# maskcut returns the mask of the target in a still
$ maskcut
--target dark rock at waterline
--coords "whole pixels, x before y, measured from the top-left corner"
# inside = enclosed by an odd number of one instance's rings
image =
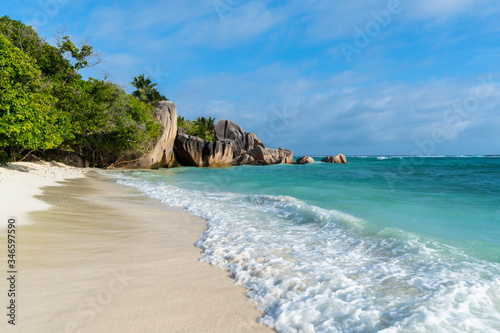
[[[206,167],[223,167],[232,165],[233,157],[233,150],[230,143],[218,141],[212,142],[193,136],[186,134],[183,128],[179,128],[177,131],[177,136],[175,140],[174,147],[175,158],[178,163],[183,166]]]
[[[293,153],[289,150],[283,148],[275,149],[268,148],[264,148],[260,146],[255,147],[257,148],[251,149],[246,153],[250,156],[256,161],[263,161],[269,164],[281,164],[279,163],[288,164],[293,164]]]
[[[233,163],[232,161],[233,166],[247,165],[252,164],[255,162],[255,159],[251,156],[246,153],[243,153],[243,154],[233,159]]]
[[[259,138],[253,133],[247,133],[237,124],[229,120],[219,120],[215,126],[215,136],[217,141],[230,143],[233,150],[233,157],[234,155],[233,165],[264,165],[284,163],[289,164],[293,164],[293,154],[291,151],[282,148],[278,149],[274,149],[266,148]]]
[[[321,162],[330,163],[336,163],[343,164],[347,163],[346,157],[342,154],[339,154],[335,156],[328,156],[322,159]]]
[[[243,130],[240,126],[230,120],[223,119],[218,121],[215,126],[215,137],[217,141],[232,143],[231,144],[233,151],[233,156],[237,157],[249,150],[261,146],[259,147],[265,148],[264,144],[261,141],[254,133],[248,133]]]
[[[313,163],[314,161],[314,159],[313,158],[308,156],[303,156],[305,157],[301,157],[296,160],[295,164],[301,165],[306,164]]]

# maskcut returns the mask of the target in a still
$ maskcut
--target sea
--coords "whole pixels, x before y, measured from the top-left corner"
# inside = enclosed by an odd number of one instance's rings
[[[202,251],[202,260],[231,273],[237,283],[246,286],[248,298],[266,313],[258,321],[282,332],[500,332],[500,156],[347,156],[348,164],[320,163],[322,156],[316,156],[315,163],[303,165],[243,166],[227,168],[187,168],[122,171],[110,173],[118,183],[136,188],[144,195],[158,200],[169,206],[178,207],[207,220],[207,228],[196,244]]]

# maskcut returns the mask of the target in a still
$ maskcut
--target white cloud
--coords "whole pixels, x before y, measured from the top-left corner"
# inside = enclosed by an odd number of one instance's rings
[[[480,84],[476,78],[469,80],[447,79],[429,80],[414,84],[409,83],[393,85],[389,83],[367,86],[355,82],[353,75],[348,72],[335,76],[335,79],[314,77],[304,79],[302,74],[295,69],[275,65],[252,73],[240,74],[229,74],[207,77],[182,88],[190,93],[177,97],[178,111],[202,115],[215,114],[218,119],[229,118],[240,124],[246,130],[264,134],[263,129],[275,128],[272,139],[265,143],[272,147],[284,147],[304,149],[310,142],[316,143],[308,149],[316,149],[308,153],[327,153],[328,147],[335,146],[342,150],[359,146],[357,153],[382,153],[388,147],[399,147],[397,153],[408,154],[419,148],[416,143],[433,137],[436,131],[443,131],[448,137],[447,142],[466,140],[467,133],[475,133],[478,139],[483,134],[478,130],[484,127],[489,136],[500,134],[499,129],[490,125],[490,121],[496,114],[495,107],[500,104],[500,89],[486,99],[479,101],[478,106],[467,116],[446,113],[456,104],[464,104]],[[248,93],[241,95],[237,93],[242,90]],[[209,83],[211,94],[206,92]],[[223,96],[234,96],[229,100]],[[225,95],[217,93],[225,90]],[[211,97],[212,92],[217,98]]]
[[[435,130],[445,127],[451,139],[462,143],[465,137],[498,136],[498,119],[494,110],[500,103],[500,97],[496,95],[482,102],[480,107],[468,118],[451,126],[443,125],[443,113],[465,99],[478,82],[459,78],[463,71],[457,67],[457,78],[447,79],[439,67],[448,54],[420,53],[418,46],[428,46],[431,51],[443,49],[460,52],[460,57],[469,61],[461,63],[471,74],[479,71],[472,67],[484,61],[491,65],[497,59],[494,45],[485,43],[479,51],[476,45],[470,45],[471,51],[455,47],[471,40],[473,36],[454,29],[455,18],[483,18],[490,15],[490,20],[471,31],[480,36],[499,29],[493,18],[500,6],[491,0],[425,0],[417,1],[401,0],[404,12],[394,17],[384,33],[349,68],[338,49],[339,41],[353,39],[356,27],[362,28],[373,18],[371,11],[387,10],[388,0],[300,1],[241,1],[230,10],[224,12],[222,21],[211,0],[202,2],[197,0],[167,1],[154,0],[147,3],[100,3],[96,1],[91,13],[82,12],[82,16],[71,16],[61,12],[58,17],[75,17],[75,23],[84,27],[77,34],[91,36],[96,49],[106,51],[107,64],[103,67],[119,82],[127,85],[133,76],[158,68],[171,74],[160,86],[163,93],[176,102],[180,114],[190,118],[205,116],[233,119],[247,130],[256,132],[273,127],[280,113],[286,112],[286,130],[274,130],[270,146],[311,147],[319,150],[331,147],[362,147],[369,154],[374,147],[397,147],[410,151],[416,139],[429,138]],[[55,18],[45,30],[56,30],[58,22]],[[460,28],[476,25],[475,21],[468,19]],[[231,52],[238,53],[241,59],[230,59]],[[430,79],[420,72],[426,71],[438,79]],[[448,24],[439,30],[435,28],[444,22]],[[330,48],[338,57],[326,54]],[[232,52],[240,48],[247,53]],[[74,6],[67,6],[64,10],[73,10]],[[407,54],[407,45],[414,47]]]
[[[413,3],[410,8],[415,11],[416,16],[425,17],[431,17],[436,18],[441,17],[445,17],[459,13],[462,13],[466,11],[475,4],[477,4],[479,0],[438,0],[440,1],[432,0],[420,0]]]

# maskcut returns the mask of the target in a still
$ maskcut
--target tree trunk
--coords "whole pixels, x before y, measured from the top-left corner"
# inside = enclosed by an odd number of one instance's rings
[[[14,163],[16,160],[17,156],[15,147],[12,145],[10,146],[9,147],[9,153],[10,157]]]

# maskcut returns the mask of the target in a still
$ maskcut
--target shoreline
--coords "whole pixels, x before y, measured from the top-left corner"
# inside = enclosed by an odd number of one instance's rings
[[[66,179],[76,178],[84,176],[88,169],[84,169],[67,166],[61,163],[53,162],[31,163],[33,162],[15,162],[4,166],[0,166],[0,217],[1,221],[5,221],[11,217],[16,217],[18,226],[30,225],[34,223],[27,212],[33,211],[50,209],[50,205],[34,197],[40,195],[44,186],[54,186]],[[0,225],[0,230],[4,229],[6,224],[2,222]]]
[[[19,225],[17,231],[19,276],[18,315],[16,325],[27,331],[94,332],[133,332],[138,331],[167,332],[274,332],[270,328],[255,321],[263,315],[247,297],[245,287],[236,285],[227,272],[200,261],[200,249],[193,245],[206,228],[206,221],[182,210],[168,207],[157,201],[140,195],[135,189],[117,184],[113,180],[94,172],[79,169],[43,180],[36,180],[41,174],[27,173],[21,178],[6,173],[0,169],[1,184],[14,184],[22,179],[24,183],[16,198],[43,202],[35,205],[25,204],[23,214],[32,223]],[[43,184],[32,200],[26,189]],[[7,234],[4,229],[0,238],[3,244]],[[2,186],[0,194],[5,197],[6,187]],[[2,281],[0,288],[6,290],[6,282]],[[42,167],[41,175],[51,171]],[[7,295],[0,297],[6,305]],[[53,168],[52,172],[57,173],[60,168]],[[62,181],[65,176],[76,176]],[[4,320],[0,326],[8,325]],[[6,270],[4,262],[1,269]]]

